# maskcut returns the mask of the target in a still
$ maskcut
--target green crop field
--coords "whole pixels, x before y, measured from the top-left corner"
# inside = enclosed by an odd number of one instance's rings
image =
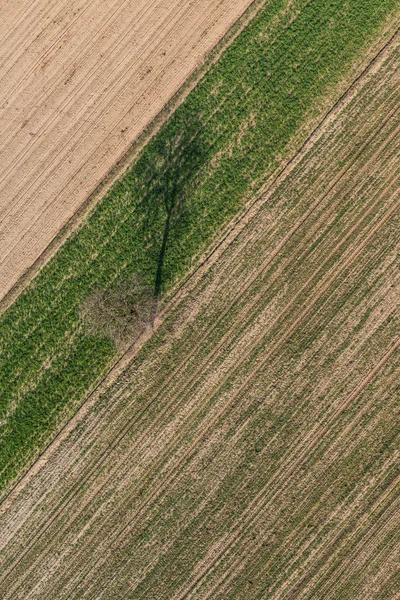
[[[267,178],[281,163],[294,139],[306,137],[305,123],[328,94],[332,94],[347,72],[374,40],[384,22],[398,7],[397,0],[357,0],[347,3],[338,0],[268,2],[210,70],[156,136],[149,142],[127,174],[113,186],[77,234],[72,236],[1,318],[0,325],[1,348],[0,403],[1,419],[0,442],[0,483],[2,491],[20,473],[49,439],[59,424],[81,404],[91,389],[118,357],[110,341],[87,337],[79,319],[79,309],[83,301],[94,289],[110,286],[134,273],[142,275],[161,299],[186,274],[227,224],[257,193]]]

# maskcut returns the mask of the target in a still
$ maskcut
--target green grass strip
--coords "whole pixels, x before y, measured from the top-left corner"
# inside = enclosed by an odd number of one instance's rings
[[[241,210],[248,199],[276,166],[290,139],[304,122],[313,104],[342,77],[346,69],[367,45],[388,14],[398,6],[397,0],[335,0],[295,1],[273,0],[264,7],[224,53],[160,131],[146,146],[128,173],[112,187],[81,229],[68,240],[32,283],[0,319],[0,492],[53,432],[61,411],[78,405],[117,356],[110,341],[85,337],[79,322],[79,308],[84,298],[95,288],[104,287],[133,273],[139,273],[162,295],[187,272],[229,219]]]

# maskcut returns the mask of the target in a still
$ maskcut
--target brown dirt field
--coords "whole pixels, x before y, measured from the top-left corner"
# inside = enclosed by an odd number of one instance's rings
[[[102,391],[46,453],[40,464],[4,503],[0,515],[0,597],[7,599],[119,598],[217,600],[267,597],[276,600],[324,598],[389,598],[395,595],[399,544],[399,365],[400,287],[399,134],[400,126],[398,69],[400,44],[396,39],[307,144],[285,175],[265,194],[211,263],[189,280],[149,342],[131,360],[111,387]]]
[[[185,81],[250,4],[252,0],[200,0],[152,1],[113,0],[108,2],[74,0],[38,1],[9,3],[2,9],[0,66],[0,300],[40,255],[65,224]]]

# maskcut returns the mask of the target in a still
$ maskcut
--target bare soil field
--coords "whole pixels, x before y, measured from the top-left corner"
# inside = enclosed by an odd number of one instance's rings
[[[151,1],[113,0],[108,2],[73,0],[36,0],[32,2],[8,2],[2,9],[0,67],[0,298],[4,296],[47,246],[58,232],[130,146],[250,4],[252,0]]]
[[[154,333],[121,374],[47,451],[40,463],[3,504],[0,519],[0,596],[4,599],[175,599],[361,599],[393,598],[399,592],[398,567],[400,540],[399,462],[400,240],[399,187],[400,173],[399,40],[398,36],[337,106],[283,174],[263,196],[210,262],[188,281]]]

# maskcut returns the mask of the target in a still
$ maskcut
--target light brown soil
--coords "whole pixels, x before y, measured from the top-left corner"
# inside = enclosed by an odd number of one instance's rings
[[[80,598],[236,600],[264,597],[279,599],[394,597],[399,538],[398,462],[400,278],[399,141],[400,119],[397,71],[400,49],[398,38],[310,140],[286,173],[263,197],[211,263],[188,282],[154,333],[153,348],[142,348],[110,388],[82,411],[27,479],[12,492],[0,514],[0,596],[5,599]]]
[[[123,154],[250,4],[252,0],[173,0],[167,3],[162,0],[110,0],[106,3],[99,0],[39,0],[32,2],[8,2],[1,19],[0,90],[0,299],[37,258]]]

